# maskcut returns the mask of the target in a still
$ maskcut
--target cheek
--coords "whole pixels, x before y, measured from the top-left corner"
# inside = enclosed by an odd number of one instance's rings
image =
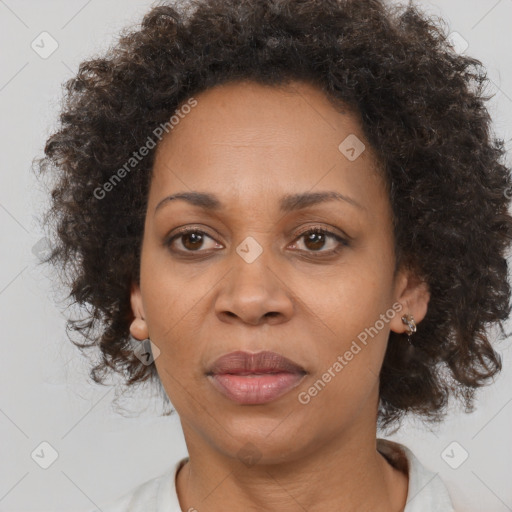
[[[390,308],[381,297],[388,291],[377,286],[370,287],[365,280],[352,279],[340,284],[338,291],[327,296],[315,304],[315,310],[321,314],[322,323],[326,328],[319,324],[328,339],[321,339],[315,348],[317,363],[316,370],[301,389],[300,403],[310,402],[306,407],[310,407],[322,415],[327,410],[333,424],[343,424],[349,418],[354,418],[373,401],[377,399],[380,370],[385,353],[389,331],[389,321],[381,321],[380,316]]]
[[[311,297],[310,306],[314,318],[321,320],[317,323],[325,336],[318,349],[322,364],[319,368],[320,375],[330,369],[341,355],[343,370],[334,373],[348,377],[333,379],[345,387],[351,388],[353,383],[367,380],[370,385],[374,375],[378,375],[386,349],[390,326],[390,318],[386,317],[386,312],[391,317],[395,314],[391,307],[392,274],[387,266],[371,257],[367,258],[361,257],[356,262],[342,266],[329,283],[320,288],[316,288],[317,292]]]
[[[360,258],[358,263],[342,266],[337,274],[316,293],[312,301],[312,305],[319,316],[326,321],[328,326],[333,326],[333,331],[340,334],[343,339],[348,335],[355,336],[364,329],[374,324],[381,314],[385,312],[390,306],[392,284],[390,274],[384,266],[367,264],[364,259]]]
[[[150,298],[148,302],[148,320],[150,327],[150,336],[152,340],[160,349],[160,355],[155,361],[156,368],[163,386],[173,405],[181,414],[187,411],[193,415],[201,414],[201,394],[197,386],[203,379],[201,360],[201,356],[207,349],[208,341],[201,330],[204,323],[204,303],[200,300],[205,295],[187,289],[186,283],[178,283],[173,279],[173,285],[160,281],[154,284],[157,290]]]
[[[183,266],[176,263],[165,250],[157,246],[156,242],[145,242],[143,249],[141,263],[141,284],[144,300],[144,308],[150,327],[150,334],[156,339],[166,335],[172,337],[174,331],[179,329],[182,323],[187,323],[189,314],[194,315],[194,310],[201,302],[213,285],[214,281],[208,287],[208,280],[201,277],[200,269],[191,265],[184,271]]]

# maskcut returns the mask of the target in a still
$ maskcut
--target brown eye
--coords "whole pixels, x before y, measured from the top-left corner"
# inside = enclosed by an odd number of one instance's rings
[[[189,232],[191,233],[182,234],[181,237],[183,246],[188,250],[197,250],[202,246],[203,242],[203,235],[197,232]]]
[[[326,241],[326,237],[325,233],[317,232],[312,232],[304,236],[305,236],[305,245],[308,249],[312,250],[316,250],[320,249],[324,246]]]
[[[219,245],[206,233],[200,230],[192,228],[188,228],[182,230],[165,241],[164,245],[172,251],[177,253],[196,252],[205,252],[203,247],[208,239],[215,242],[209,249],[217,247]],[[180,242],[181,247],[175,248],[176,242]]]
[[[326,255],[333,254],[339,252],[341,246],[347,246],[349,245],[347,241],[338,235],[327,230],[319,228],[314,228],[302,233],[296,240],[304,240],[303,244],[306,252],[321,253],[319,254]],[[326,250],[322,250],[326,245],[329,246]],[[293,245],[298,246],[297,242]]]

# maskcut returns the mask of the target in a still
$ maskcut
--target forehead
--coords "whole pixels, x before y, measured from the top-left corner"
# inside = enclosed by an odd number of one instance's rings
[[[280,197],[286,194],[326,189],[361,197],[370,192],[371,187],[380,186],[376,181],[377,160],[364,136],[357,113],[334,107],[320,89],[303,82],[292,82],[284,86],[276,87],[247,82],[235,82],[214,87],[195,96],[197,104],[185,114],[158,146],[154,164],[150,201],[154,204],[163,197],[164,192],[169,194],[190,190],[209,190],[221,197],[243,197],[247,202],[251,198],[276,196]],[[346,152],[347,146],[354,146],[357,158]]]

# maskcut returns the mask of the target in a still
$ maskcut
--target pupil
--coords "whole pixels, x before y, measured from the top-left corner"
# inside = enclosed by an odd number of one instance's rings
[[[321,248],[324,244],[324,236],[326,236],[322,233],[311,233],[307,238],[306,242],[306,246],[309,248],[316,249]],[[314,237],[319,237],[315,243]],[[308,244],[311,243],[314,245],[311,248]]]
[[[185,235],[184,234],[183,241],[184,239],[183,245],[188,249],[196,249],[201,246],[202,242],[202,235],[197,233],[189,233]],[[188,240],[192,240],[192,244],[187,243]],[[196,245],[193,244],[195,243]]]

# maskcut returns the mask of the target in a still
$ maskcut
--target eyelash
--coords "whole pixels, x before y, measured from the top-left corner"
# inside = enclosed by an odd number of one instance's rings
[[[341,246],[348,247],[350,242],[333,232],[321,227],[314,227],[306,230],[297,235],[294,242],[310,234],[322,234],[335,239]],[[169,248],[170,248],[175,240],[185,235],[192,233],[201,234],[213,239],[208,233],[199,229],[192,227],[187,227],[180,230],[171,237],[164,241],[164,245]],[[332,256],[340,252],[341,248],[339,247],[328,251],[305,251],[309,254],[316,255],[313,257],[321,257]],[[187,253],[191,254],[205,252],[200,250],[195,251],[185,250],[171,250],[182,254]]]

